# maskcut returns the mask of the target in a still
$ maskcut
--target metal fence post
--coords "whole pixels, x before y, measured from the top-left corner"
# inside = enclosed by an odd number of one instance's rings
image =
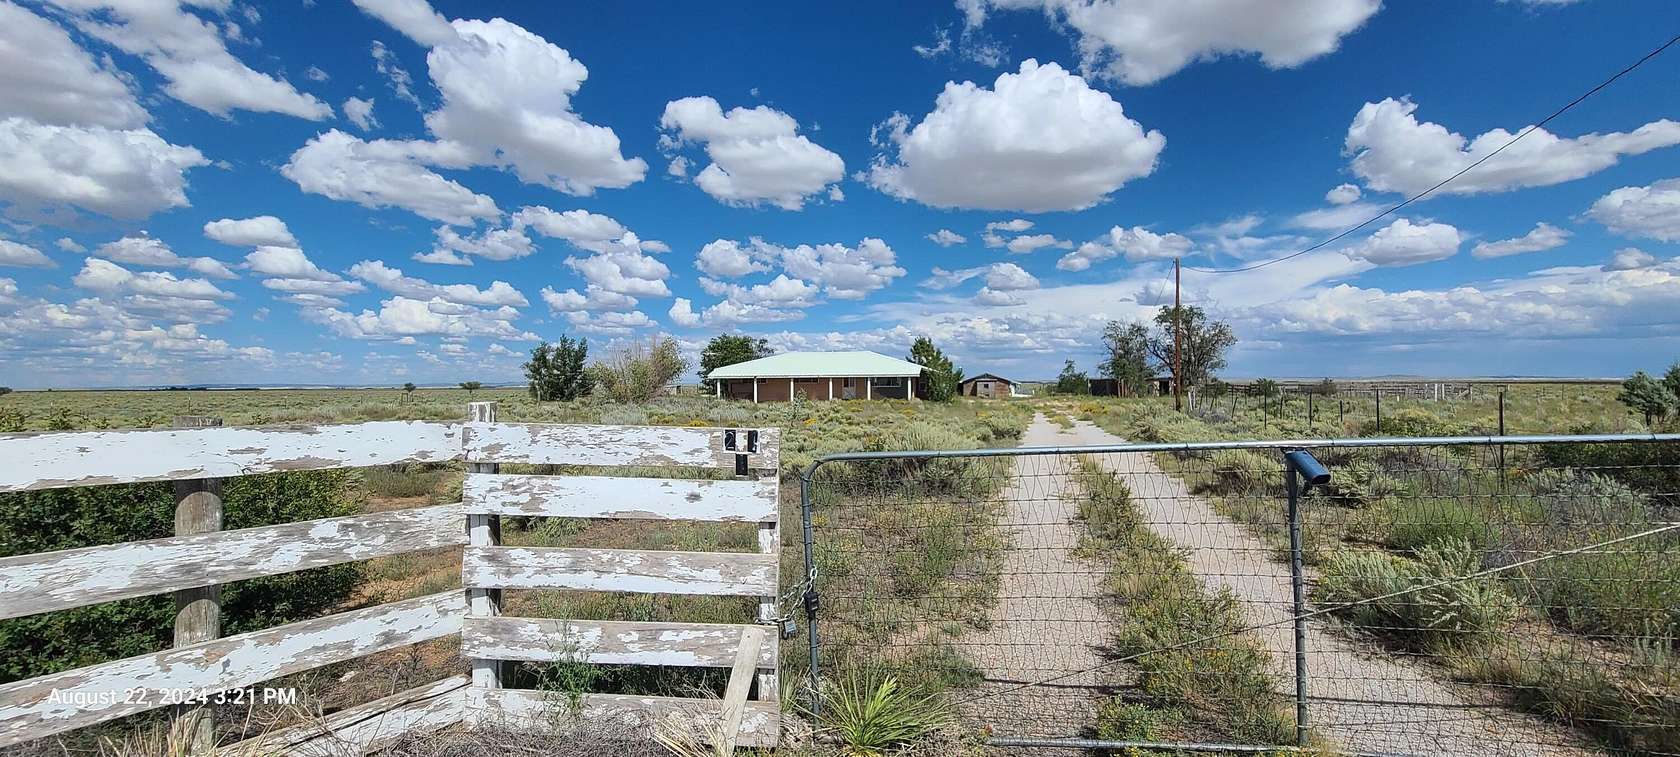
[[[1297,745],[1306,746],[1309,714],[1307,699],[1307,651],[1306,644],[1303,549],[1298,497],[1298,475],[1293,465],[1286,465],[1286,487],[1288,498],[1288,515],[1291,551],[1291,576],[1294,611],[1294,646],[1296,689],[1295,696]]]
[[[175,536],[184,536],[221,531],[223,527],[224,512],[222,496],[223,478],[177,480],[173,486],[176,499],[175,519]],[[183,647],[218,638],[220,633],[221,585],[214,584],[175,592],[176,613],[174,627],[174,647]],[[210,707],[200,704],[183,704],[173,711],[173,727],[187,754],[208,754],[215,749],[214,720]],[[179,416],[174,419],[174,428],[206,428],[223,426],[222,418],[205,416]]]
[[[1505,387],[1501,386],[1498,395],[1498,435],[1502,437],[1506,435],[1505,406]],[[1506,479],[1505,445],[1501,444],[1497,448],[1500,487],[1503,492]]]
[[[806,587],[802,598],[805,611],[809,661],[809,706],[814,721],[821,717],[821,697],[819,671],[819,644],[817,626],[818,597],[815,584],[816,572],[814,553],[813,503],[811,497],[811,481],[817,468],[821,464],[820,460],[813,463],[801,473],[800,489]]]

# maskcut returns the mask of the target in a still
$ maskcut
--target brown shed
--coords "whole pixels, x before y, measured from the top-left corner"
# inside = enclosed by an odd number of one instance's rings
[[[959,386],[959,395],[986,398],[1006,398],[1014,396],[1016,383],[1011,380],[989,373],[983,373],[963,380]]]

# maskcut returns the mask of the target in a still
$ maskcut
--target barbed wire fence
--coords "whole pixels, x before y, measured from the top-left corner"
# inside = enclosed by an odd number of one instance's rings
[[[1680,754],[1680,436],[1586,436],[1485,439],[1350,439],[1311,450],[1331,476],[1290,496],[1284,441],[839,456],[812,469],[806,489],[820,609],[812,628],[820,677],[883,676],[944,693],[970,721],[1004,745],[1106,746],[1231,752],[1303,748],[1357,754]]]

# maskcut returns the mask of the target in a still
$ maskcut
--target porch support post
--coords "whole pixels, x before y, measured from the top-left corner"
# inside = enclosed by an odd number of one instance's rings
[[[864,377],[863,381],[865,382],[866,395],[865,399],[867,400],[872,399],[872,389],[873,377]]]
[[[789,394],[789,401],[793,401],[795,398],[795,381],[791,376],[788,380]]]
[[[759,393],[758,389],[759,379],[755,377],[751,379],[753,387],[753,401],[755,404],[759,402]]]
[[[716,396],[720,398],[724,395],[724,380],[719,378],[715,383]]]
[[[828,389],[827,396],[828,400],[833,401],[834,378],[830,377],[827,380],[827,385]]]

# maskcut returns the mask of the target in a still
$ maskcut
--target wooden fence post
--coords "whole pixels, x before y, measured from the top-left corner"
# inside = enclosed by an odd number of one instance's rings
[[[500,516],[485,514],[467,515],[468,545],[478,547],[499,545],[501,541]],[[499,615],[502,597],[501,589],[467,589],[468,615],[482,617]],[[472,683],[476,688],[501,688],[501,664],[500,660],[474,659],[472,663]],[[469,403],[468,422],[493,423],[497,421],[497,403],[493,401]],[[497,473],[500,466],[494,463],[469,463],[466,470],[473,473]]]
[[[223,523],[222,478],[208,478],[174,481],[175,503],[174,530],[176,537],[221,531]],[[176,607],[173,646],[182,647],[218,638],[220,633],[221,585],[210,585],[175,592]],[[212,710],[208,706],[181,705],[173,714],[172,732],[188,754],[208,754],[216,747]],[[205,416],[178,416],[172,426],[182,429],[222,426],[222,418]]]

